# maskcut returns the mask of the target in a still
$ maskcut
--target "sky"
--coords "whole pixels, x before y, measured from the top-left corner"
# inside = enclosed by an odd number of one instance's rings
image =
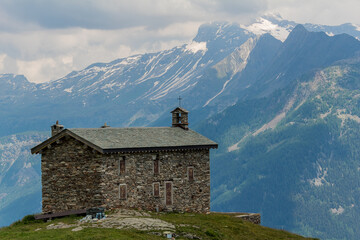
[[[329,25],[338,25],[344,23],[360,24],[360,1],[355,0],[214,0],[65,0],[0,0],[0,73],[9,73],[26,75],[29,81],[39,83],[58,79],[73,71],[80,70],[95,62],[109,62],[116,59],[140,53],[160,51],[191,42],[201,24],[216,21],[228,21],[246,25],[251,23],[255,18],[268,13],[278,13],[285,19],[292,20],[298,23],[313,23]]]

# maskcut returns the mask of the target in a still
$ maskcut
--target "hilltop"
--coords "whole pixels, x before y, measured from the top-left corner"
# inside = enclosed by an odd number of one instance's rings
[[[21,221],[16,222],[9,227],[0,229],[0,234],[3,239],[91,239],[162,239],[166,238],[164,232],[170,232],[175,233],[176,239],[282,239],[307,239],[300,236],[281,230],[277,230],[265,227],[248,222],[234,216],[237,215],[216,213],[206,214],[184,213],[164,213],[144,212],[128,210],[118,210],[107,214],[107,218],[97,221],[80,222],[81,217],[70,216],[70,217],[61,218],[46,222],[35,220],[32,215],[27,216]]]

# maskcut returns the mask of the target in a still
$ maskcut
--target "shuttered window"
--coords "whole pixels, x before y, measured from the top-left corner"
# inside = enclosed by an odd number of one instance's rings
[[[172,182],[165,182],[165,201],[166,205],[172,205],[173,203],[173,193]]]
[[[153,193],[154,197],[159,197],[160,195],[160,184],[158,183],[153,183]]]
[[[119,160],[119,164],[118,169],[119,169],[118,174],[120,175],[124,175],[125,173],[125,169],[126,171],[125,166],[125,157],[121,157]]]
[[[127,199],[127,185],[125,184],[120,184],[119,187],[119,198],[123,200]]]
[[[194,179],[194,167],[188,167],[188,179],[189,181],[193,181]]]
[[[158,175],[160,171],[159,170],[159,159],[155,159],[154,162],[154,166],[153,167],[154,171],[154,175]]]

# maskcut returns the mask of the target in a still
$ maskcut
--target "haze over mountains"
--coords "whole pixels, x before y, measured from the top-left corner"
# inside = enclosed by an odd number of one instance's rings
[[[329,239],[356,239],[360,234],[355,222],[360,211],[358,204],[360,185],[359,137],[360,110],[359,106],[360,66],[360,32],[358,26],[347,24],[335,27],[308,24],[300,25],[268,14],[249,26],[220,22],[202,25],[192,42],[166,51],[137,55],[107,63],[96,63],[80,71],[73,72],[58,80],[41,84],[30,83],[22,76],[3,74],[0,78],[0,143],[0,168],[0,225],[5,225],[29,211],[40,211],[40,161],[38,156],[29,156],[29,148],[47,137],[46,132],[57,119],[67,127],[100,127],[105,121],[112,126],[170,126],[170,110],[177,105],[176,99],[180,94],[184,100],[182,105],[190,111],[190,126],[219,143],[219,150],[213,152],[212,165],[212,211],[245,211],[261,213],[264,225],[272,227],[282,228],[302,234]],[[31,204],[14,210],[11,204],[26,198]],[[17,134],[25,131],[38,131],[29,133]]]

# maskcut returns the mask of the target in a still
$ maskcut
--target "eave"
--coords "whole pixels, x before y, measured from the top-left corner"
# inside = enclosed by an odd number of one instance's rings
[[[197,145],[181,146],[161,147],[153,147],[133,148],[125,148],[107,149],[103,149],[103,153],[109,154],[110,153],[126,153],[141,152],[145,152],[164,151],[174,151],[193,150],[198,150],[215,148],[216,150],[218,147],[217,143],[212,145]]]

